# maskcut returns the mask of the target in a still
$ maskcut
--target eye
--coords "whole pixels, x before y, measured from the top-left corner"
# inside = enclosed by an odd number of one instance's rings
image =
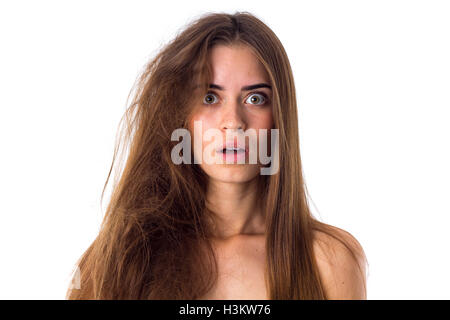
[[[208,92],[205,96],[203,102],[203,103],[209,105],[207,104],[212,104],[217,101],[217,96],[213,93],[212,92]]]
[[[246,104],[247,103],[258,105],[262,105],[266,102],[267,98],[267,96],[263,93],[254,93],[249,96],[249,97],[246,101]],[[247,102],[247,101],[251,101],[249,102]]]

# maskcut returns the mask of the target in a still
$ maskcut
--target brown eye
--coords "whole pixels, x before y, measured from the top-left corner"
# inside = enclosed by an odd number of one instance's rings
[[[204,98],[203,103],[206,104],[213,104],[217,99],[216,95],[212,93],[207,93]]]
[[[251,95],[250,95],[246,102],[251,104],[260,105],[264,104],[266,100],[266,97],[262,94],[256,93]],[[247,102],[248,101],[250,102]]]

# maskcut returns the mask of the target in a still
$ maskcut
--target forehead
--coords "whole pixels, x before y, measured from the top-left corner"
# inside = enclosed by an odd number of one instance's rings
[[[244,45],[236,45],[232,46],[222,45],[216,45],[211,49],[209,59],[213,73],[213,82],[216,83],[225,85],[231,81],[238,82],[237,85],[243,85],[258,82],[269,82],[269,77],[264,67],[251,50],[251,49]]]

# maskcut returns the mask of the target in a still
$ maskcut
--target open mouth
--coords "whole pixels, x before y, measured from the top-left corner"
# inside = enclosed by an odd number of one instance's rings
[[[222,154],[223,160],[227,163],[231,164],[232,163],[239,163],[241,164],[246,163],[245,162],[247,151],[245,148],[235,147],[226,147],[228,148],[224,148],[217,150],[217,154]]]
[[[224,154],[243,154],[245,153],[245,149],[241,148],[224,148],[220,151]]]

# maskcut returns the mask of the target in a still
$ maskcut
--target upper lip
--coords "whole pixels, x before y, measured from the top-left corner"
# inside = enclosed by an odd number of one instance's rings
[[[240,144],[239,145],[237,141],[228,141],[223,144],[223,146],[220,146],[216,148],[217,153],[218,152],[222,152],[224,149],[229,148],[237,148],[245,150],[246,152],[248,151],[245,145]]]

